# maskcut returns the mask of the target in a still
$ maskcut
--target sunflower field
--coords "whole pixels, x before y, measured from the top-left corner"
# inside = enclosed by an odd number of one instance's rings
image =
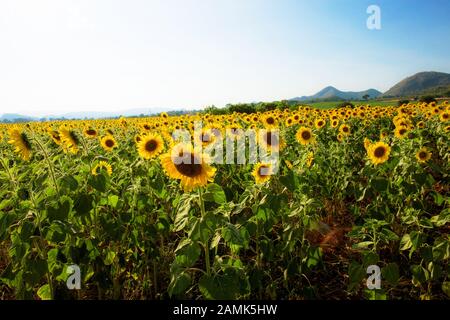
[[[0,124],[0,299],[427,299],[448,299],[450,295],[450,255],[449,160],[450,104],[443,102],[407,104],[397,107],[358,106],[353,108],[319,109],[301,106],[293,110],[274,110],[262,113],[213,115],[203,113],[177,116],[160,115],[156,117]],[[278,161],[231,164],[211,161],[196,145],[229,144],[239,140],[251,144],[241,132],[248,129],[263,132],[255,142],[270,153],[278,153]],[[371,290],[366,284],[368,267],[376,265],[381,269],[381,286]],[[71,264],[80,267],[81,289],[69,291],[67,284]],[[189,134],[189,140],[180,143],[172,133],[182,129]],[[194,123],[201,121],[203,130],[194,130]],[[245,150],[236,148],[236,156],[246,154]],[[176,161],[176,154],[188,161]],[[230,131],[233,139],[225,137]]]

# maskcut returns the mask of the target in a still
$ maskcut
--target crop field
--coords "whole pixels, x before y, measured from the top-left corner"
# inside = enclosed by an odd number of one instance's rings
[[[201,114],[172,116],[162,113],[158,117],[0,124],[0,299],[334,299],[446,299],[450,297],[449,121],[450,105],[442,102],[409,104],[401,106],[362,106],[334,109],[300,107],[296,110],[275,110],[262,113],[217,115]]]

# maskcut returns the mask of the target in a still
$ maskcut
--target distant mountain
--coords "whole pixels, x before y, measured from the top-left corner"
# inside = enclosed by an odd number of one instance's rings
[[[4,114],[0,116],[0,122],[25,122],[37,120],[36,118],[28,116],[17,114]]]
[[[315,95],[298,97],[290,99],[290,101],[301,101],[324,100],[330,100],[334,99],[343,100],[363,100],[365,95],[368,95],[370,99],[376,98],[382,95],[380,91],[373,89],[369,89],[364,91],[356,92],[349,91],[347,92],[341,91],[332,86],[328,86],[317,93]]]
[[[191,112],[185,109],[179,108],[136,108],[114,112],[92,112],[88,111],[65,113],[67,114],[52,115],[48,115],[40,117],[33,117],[24,115],[14,114],[4,114],[0,116],[0,122],[20,122],[37,121],[44,120],[67,119],[97,119],[116,118],[121,116],[128,117],[139,116],[143,115],[146,116],[155,115],[164,112],[181,114]]]
[[[420,94],[443,92],[450,92],[450,74],[446,73],[436,72],[421,72],[406,78],[399,82],[383,94],[383,97],[396,97]]]

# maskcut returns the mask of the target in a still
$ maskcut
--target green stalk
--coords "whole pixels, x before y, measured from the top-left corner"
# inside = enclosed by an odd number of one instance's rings
[[[210,276],[211,274],[210,260],[209,253],[209,241],[208,239],[205,245],[204,243],[205,257],[206,263],[206,267],[207,275]],[[200,203],[201,215],[203,219],[205,218],[206,214],[203,196],[202,190],[203,189],[199,188],[199,195]]]
[[[52,163],[49,158],[48,154],[46,150],[42,144],[36,136],[34,136],[34,139],[39,147],[42,151],[44,155],[44,157],[48,165],[50,174],[51,177],[55,188],[57,192],[58,196],[60,196],[60,194],[59,190],[55,176],[54,168]]]

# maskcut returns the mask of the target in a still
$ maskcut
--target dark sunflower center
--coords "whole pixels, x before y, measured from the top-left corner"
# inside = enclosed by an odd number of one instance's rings
[[[92,129],[90,129],[85,132],[89,135],[95,135],[96,133],[96,131]]]
[[[305,140],[309,140],[311,137],[311,135],[309,131],[304,131],[301,133],[301,137]]]
[[[318,124],[318,126],[323,126],[323,121],[319,121]]]
[[[202,143],[203,142],[209,142],[211,139],[210,135],[206,133],[202,133],[201,136]]]
[[[380,158],[384,156],[386,152],[385,148],[382,146],[378,147],[377,147],[374,152],[374,156],[378,158]]]
[[[269,167],[267,166],[261,166],[258,170],[258,175],[261,176],[268,176],[269,174]]]
[[[404,135],[405,134],[407,130],[403,128],[404,129],[400,129],[399,132],[400,135]]]
[[[155,140],[149,140],[146,144],[145,146],[145,150],[149,152],[153,152],[157,148],[158,144]]]
[[[178,172],[185,176],[192,178],[197,176],[201,174],[202,170],[202,166],[199,162],[197,158],[191,153],[192,154],[184,155],[182,163],[178,164],[174,164]]]
[[[275,122],[274,118],[270,117],[268,118],[266,119],[268,120],[266,120],[268,124],[274,124]]]
[[[114,141],[109,139],[105,141],[105,145],[109,148],[112,148],[114,145]]]
[[[421,159],[425,159],[427,157],[427,153],[423,151],[422,150],[419,154],[419,158]]]
[[[343,132],[348,132],[349,130],[349,128],[347,127],[343,127]]]
[[[266,144],[271,146],[273,145],[277,146],[279,142],[278,138],[275,134],[271,132],[267,132],[265,138]]]
[[[444,118],[442,119],[448,119],[449,117],[449,115],[445,113],[444,113],[442,117]]]

